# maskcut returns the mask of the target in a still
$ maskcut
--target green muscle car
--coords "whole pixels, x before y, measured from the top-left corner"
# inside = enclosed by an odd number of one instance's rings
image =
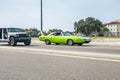
[[[66,44],[72,46],[73,44],[77,44],[81,46],[83,43],[88,43],[92,40],[91,39],[83,37],[73,35],[69,32],[56,32],[50,33],[50,34],[45,36],[41,30],[40,34],[42,35],[39,36],[39,40],[42,41],[44,41],[46,45],[50,45],[51,43],[55,43],[57,45],[62,44]]]

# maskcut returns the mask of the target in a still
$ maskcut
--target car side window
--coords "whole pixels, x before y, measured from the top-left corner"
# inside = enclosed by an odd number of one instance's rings
[[[56,36],[56,33],[51,34],[55,36]]]
[[[56,36],[61,36],[61,33],[57,33]]]
[[[62,34],[60,33],[54,33],[51,35],[58,36],[62,36]]]

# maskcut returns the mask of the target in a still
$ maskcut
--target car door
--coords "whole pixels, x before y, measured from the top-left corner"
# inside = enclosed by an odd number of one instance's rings
[[[53,38],[52,36],[52,38],[53,42],[56,43],[63,43],[63,35],[60,33],[55,33]]]

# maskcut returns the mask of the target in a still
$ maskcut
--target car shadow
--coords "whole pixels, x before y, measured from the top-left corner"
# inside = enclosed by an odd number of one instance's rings
[[[12,47],[44,47],[45,46],[52,47],[50,46],[55,47],[92,47],[99,46],[99,45],[88,44],[84,44],[81,46],[77,46],[79,45],[75,44],[71,46],[70,46],[66,44],[58,44],[60,45],[53,44],[49,45],[43,44],[37,45],[39,44],[32,44],[27,46],[21,43],[19,43],[15,46],[11,46]],[[9,44],[4,43],[0,43],[0,46],[10,46]]]
[[[87,47],[91,46],[89,47],[93,46],[97,46],[99,45],[88,44],[84,44],[80,46],[77,44],[73,44],[75,45],[70,46],[66,44],[60,44],[58,45],[54,44],[50,44],[53,46],[63,46],[74,47],[72,46],[81,47]],[[45,46],[49,46],[51,45],[47,45]]]

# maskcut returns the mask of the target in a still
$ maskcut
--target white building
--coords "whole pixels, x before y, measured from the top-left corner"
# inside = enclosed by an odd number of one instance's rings
[[[115,21],[108,23],[104,24],[105,26],[105,27],[109,29],[109,33],[110,31],[112,35],[115,36],[120,36],[120,20],[116,21]]]

